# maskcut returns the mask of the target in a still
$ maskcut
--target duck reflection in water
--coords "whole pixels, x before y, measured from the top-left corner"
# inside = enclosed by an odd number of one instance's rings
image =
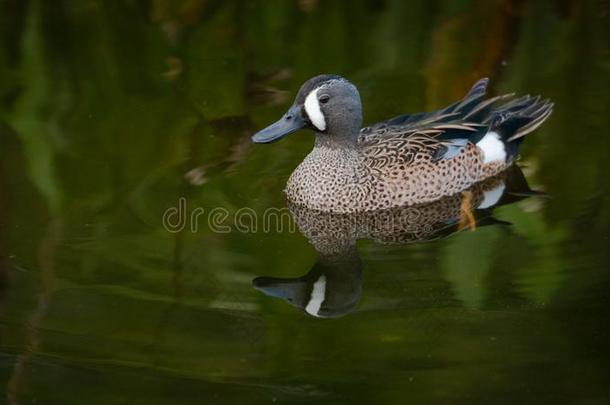
[[[258,277],[253,280],[253,287],[270,296],[283,299],[313,316],[325,318],[341,317],[356,310],[362,291],[362,263],[358,253],[356,242],[360,239],[370,239],[381,244],[412,244],[443,238],[464,230],[473,230],[477,227],[509,223],[497,220],[492,215],[493,208],[514,203],[530,196],[539,196],[544,194],[530,189],[522,171],[514,165],[503,173],[479,183],[461,193],[429,203],[377,211],[349,214],[336,214],[312,210],[301,206],[289,205],[289,209],[300,231],[314,247],[317,253],[316,262],[305,275],[295,278]]]

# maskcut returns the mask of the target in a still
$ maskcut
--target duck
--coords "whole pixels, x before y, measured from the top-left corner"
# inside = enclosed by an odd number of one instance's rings
[[[288,204],[288,209],[299,231],[316,250],[316,259],[312,266],[303,276],[283,278],[270,276],[259,276],[252,280],[252,287],[268,296],[281,299],[311,316],[317,318],[339,318],[356,311],[362,294],[364,266],[358,251],[358,240],[368,240],[381,245],[408,245],[426,243],[448,238],[461,232],[471,231],[488,226],[507,226],[511,223],[494,218],[494,209],[513,204],[528,198],[547,198],[547,194],[530,188],[526,179],[518,165],[514,165],[497,175],[480,182],[459,193],[432,202],[381,210],[347,214],[338,214],[309,209],[302,205]]]
[[[476,82],[462,99],[438,111],[402,115],[362,128],[363,116],[360,95],[355,85],[339,75],[322,74],[307,80],[300,88],[291,107],[278,121],[252,135],[251,140],[255,143],[271,143],[299,130],[306,129],[315,132],[314,147],[289,177],[284,191],[290,203],[325,212],[340,213],[364,212],[431,202],[460,192],[505,170],[516,161],[523,138],[536,129],[552,114],[554,104],[548,99],[528,95],[516,98],[514,94],[504,94],[486,98],[489,79],[483,78]]]

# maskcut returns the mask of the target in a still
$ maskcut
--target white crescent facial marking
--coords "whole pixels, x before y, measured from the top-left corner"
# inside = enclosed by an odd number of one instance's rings
[[[498,133],[490,131],[476,144],[483,152],[484,156],[484,160],[483,163],[488,163],[493,161],[502,160],[506,160],[506,152],[504,143],[502,142]]]
[[[305,110],[309,118],[312,123],[318,130],[323,131],[326,129],[326,125],[325,118],[320,108],[317,96],[317,93],[320,88],[317,88],[312,91],[309,94],[306,98],[304,104]]]
[[[477,208],[484,209],[494,205],[499,201],[503,194],[505,189],[505,185],[506,184],[502,183],[490,190],[484,192],[483,200]]]
[[[326,282],[326,278],[323,274],[316,281],[313,286],[310,299],[306,307],[305,306],[305,311],[311,315],[319,317],[318,313],[325,298]]]

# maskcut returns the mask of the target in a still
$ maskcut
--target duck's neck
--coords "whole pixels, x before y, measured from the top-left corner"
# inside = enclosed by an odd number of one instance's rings
[[[341,149],[339,150],[357,152],[358,134],[358,130],[352,130],[348,132],[343,132],[340,134],[316,133],[315,143],[314,147],[318,148]]]
[[[351,185],[357,181],[359,169],[359,152],[356,135],[352,139],[344,138],[334,138],[325,134],[317,134],[314,147],[307,156],[299,165],[289,178],[286,189],[289,200],[298,205],[303,205],[313,209],[330,211],[329,202],[349,192]]]

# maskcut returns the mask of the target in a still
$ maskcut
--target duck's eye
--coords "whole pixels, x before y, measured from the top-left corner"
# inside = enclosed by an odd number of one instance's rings
[[[330,96],[328,94],[324,94],[319,97],[319,102],[323,104],[325,104],[330,100]]]

